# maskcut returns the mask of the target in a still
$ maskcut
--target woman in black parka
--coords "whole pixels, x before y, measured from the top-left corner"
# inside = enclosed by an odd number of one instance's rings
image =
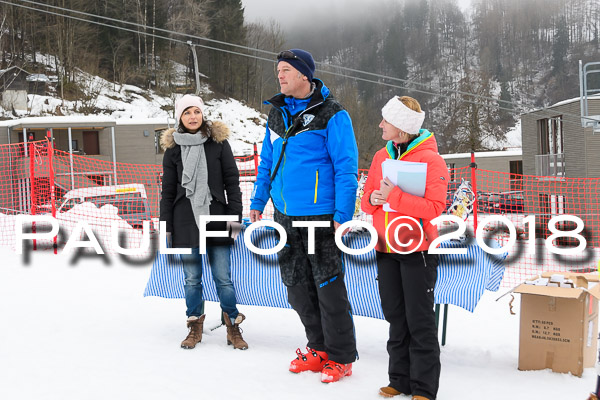
[[[199,96],[186,95],[176,101],[175,108],[176,128],[164,131],[161,136],[161,146],[165,151],[163,161],[162,195],[160,205],[160,220],[166,222],[167,237],[173,247],[193,248],[190,255],[182,255],[185,283],[184,287],[186,302],[189,334],[181,344],[181,348],[190,349],[202,340],[203,323],[205,318],[202,290],[202,260],[199,251],[199,232],[198,223],[200,215],[236,215],[240,221],[243,209],[239,181],[239,174],[231,148],[228,142],[229,130],[222,122],[210,122],[203,118],[203,102]],[[227,342],[237,349],[247,349],[248,345],[242,338],[239,325],[246,317],[237,310],[235,292],[231,279],[230,252],[233,243],[229,223],[212,221],[205,227],[210,231],[230,231],[230,237],[206,237],[207,253],[227,329]]]

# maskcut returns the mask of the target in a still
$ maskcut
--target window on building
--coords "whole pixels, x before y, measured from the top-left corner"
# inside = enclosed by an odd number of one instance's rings
[[[523,166],[521,160],[509,161],[510,175],[510,184],[511,190],[515,190],[519,191],[522,190],[523,184],[522,185],[523,179]]]
[[[563,131],[562,116],[555,117],[538,120],[538,132],[540,139],[540,155],[551,154],[559,154],[563,153]]]

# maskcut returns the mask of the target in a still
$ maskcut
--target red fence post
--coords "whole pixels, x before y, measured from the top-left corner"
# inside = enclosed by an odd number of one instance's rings
[[[471,170],[471,177],[472,187],[474,195],[473,207],[474,229],[474,236],[476,236],[477,226],[478,226],[477,221],[477,191],[476,172],[477,166],[475,160],[474,152],[471,152],[471,162],[470,166]]]
[[[255,176],[259,175],[258,174],[258,158],[257,147],[257,143],[254,143],[254,156],[255,172]]]
[[[49,188],[50,192],[51,212],[52,216],[56,218],[55,197],[55,180],[53,164],[53,152],[54,154],[53,145],[53,141],[52,132],[49,128],[46,135],[48,142],[48,155],[49,177]],[[53,246],[54,254],[57,254],[57,235],[53,239]]]
[[[31,215],[36,215],[35,182],[35,171],[34,164],[35,150],[35,146],[33,142],[28,142],[29,150],[29,165],[30,187],[30,211]],[[32,233],[36,233],[36,225],[34,220],[32,223]],[[37,243],[36,239],[33,239],[33,250],[37,250]]]

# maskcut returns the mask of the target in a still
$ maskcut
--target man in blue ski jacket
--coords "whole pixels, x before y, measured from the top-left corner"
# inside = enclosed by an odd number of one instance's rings
[[[306,354],[298,348],[289,369],[297,373],[305,371],[321,372],[321,381],[328,383],[352,375],[352,364],[357,357],[353,320],[344,280],[344,270],[340,251],[334,241],[335,230],[342,224],[352,219],[354,211],[357,185],[358,153],[351,120],[347,111],[331,96],[328,88],[318,79],[313,79],[315,65],[312,55],[304,50],[292,49],[278,54],[277,77],[282,91],[264,103],[271,105],[251,207],[250,217],[252,222],[258,221],[270,197],[275,207],[274,220],[285,228],[287,235],[287,245],[278,253],[282,279],[287,288],[289,303],[298,314],[305,328],[308,341]],[[314,254],[309,253],[308,228],[293,225],[293,222],[329,221],[329,227],[314,228]]]

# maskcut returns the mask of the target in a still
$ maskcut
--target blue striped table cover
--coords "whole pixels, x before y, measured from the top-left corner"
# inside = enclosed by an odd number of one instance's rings
[[[503,278],[506,253],[496,256],[486,253],[475,243],[447,241],[441,243],[440,247],[445,248],[467,247],[467,255],[440,255],[440,264],[438,268],[438,277],[434,291],[436,304],[453,304],[470,311],[474,310],[484,290],[497,291]],[[231,272],[238,304],[290,308],[287,299],[287,290],[282,283],[276,255],[262,256],[250,252],[244,244],[243,234],[239,234],[232,249],[232,265]],[[353,314],[383,319],[376,278],[377,272],[375,250],[363,255],[356,256],[343,253],[343,260],[345,271],[345,281]],[[184,281],[181,261],[179,255],[158,255],[155,259],[143,296],[157,296],[165,298],[184,298]],[[206,255],[202,255],[204,296],[207,301],[219,301]],[[273,248],[276,244],[276,237],[274,231],[269,229],[256,229],[252,235],[252,242],[259,248]],[[343,237],[345,246],[356,249],[367,247],[369,240],[368,234],[352,232]],[[499,247],[495,242],[491,247]]]
[[[485,290],[495,291],[499,289],[504,273],[504,260],[508,253],[504,252],[498,256],[486,253],[475,241],[467,243],[460,241],[445,241],[440,244],[441,248],[467,248],[467,254],[448,254],[440,255],[440,261],[437,280],[434,291],[436,304],[453,304],[472,312]],[[498,249],[499,245],[494,239],[488,246]]]

